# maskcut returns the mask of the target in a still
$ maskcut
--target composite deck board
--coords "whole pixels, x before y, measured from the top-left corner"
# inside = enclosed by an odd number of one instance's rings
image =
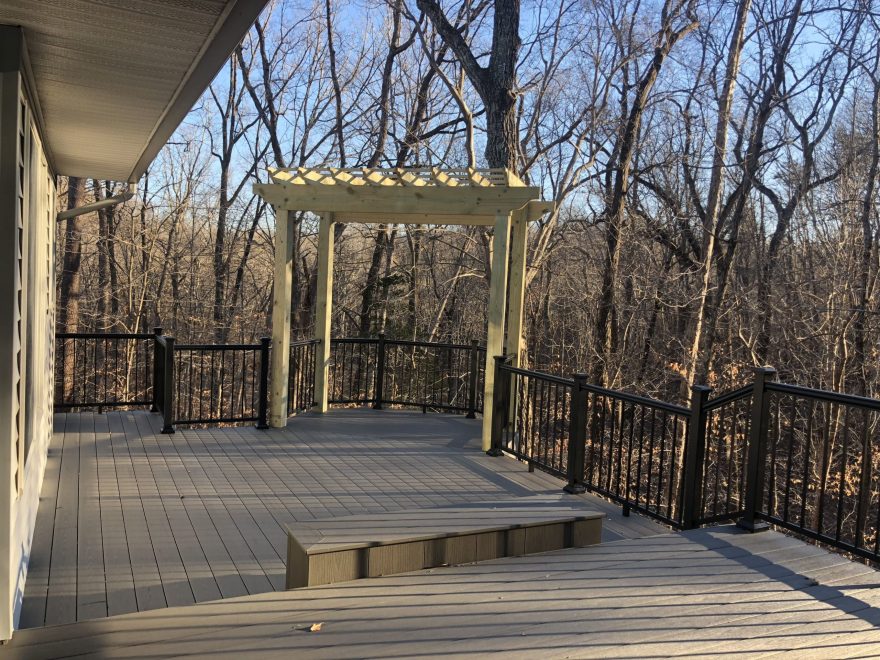
[[[470,657],[587,658],[668,657],[715,658],[723,656],[784,658],[875,657],[880,651],[880,589],[873,569],[773,532],[753,536],[729,526],[614,541],[598,546],[468,565],[426,570],[400,575],[240,598],[160,611],[146,618],[141,613],[18,633],[7,650],[10,657],[44,658],[66,653],[97,654],[113,658],[239,655],[250,657],[409,657],[443,655]],[[310,624],[322,622],[321,633],[307,633]]]
[[[102,536],[106,587],[107,615],[113,615],[137,611],[137,600],[117,475],[112,443],[122,437],[123,431],[122,422],[118,415],[108,416],[99,414],[95,420],[99,486],[100,491],[101,529]]]
[[[154,550],[143,502],[143,495],[137,474],[142,471],[135,468],[136,460],[129,447],[137,441],[137,428],[132,426],[131,413],[116,413],[120,416],[122,431],[112,444],[117,473],[117,478],[135,589],[135,593],[138,611],[167,606],[160,577],[158,562]]]
[[[457,416],[375,411],[360,409],[297,417],[284,429],[260,431],[251,426],[203,429],[179,428],[174,435],[162,435],[160,416],[140,411],[58,414],[44,482],[20,626],[27,627],[64,623],[283,589],[288,525],[297,521],[559,493],[562,482],[511,459],[488,458],[479,449],[480,422]],[[586,495],[593,507],[608,514],[602,535],[605,541],[664,533],[667,529],[639,516],[622,517],[618,506]]]
[[[87,413],[65,420],[64,438],[61,444],[58,495],[55,505],[51,557],[49,572],[49,589],[47,597],[45,620],[46,624],[59,624],[77,620],[76,580],[79,489],[79,442],[82,437],[84,423],[88,418]],[[42,512],[42,505],[38,511],[38,519]]]
[[[193,483],[201,501],[205,502],[207,512],[221,537],[235,569],[240,576],[248,593],[256,593],[272,589],[264,564],[260,559],[267,554],[276,556],[276,568],[278,559],[273,547],[267,543],[261,543],[260,539],[266,540],[264,534],[255,523],[248,527],[244,521],[237,523],[232,512],[241,512],[244,508],[241,498],[242,492],[247,490],[242,483],[232,484],[226,476],[216,471],[211,465],[212,460],[204,445],[200,445],[197,435],[193,432],[186,434],[189,447],[205,457],[199,463],[191,472],[200,477]],[[252,534],[253,539],[242,532],[242,527]]]
[[[236,571],[219,532],[210,516],[204,499],[200,497],[187,497],[181,494],[166,461],[162,446],[179,441],[175,437],[156,433],[154,428],[149,425],[150,418],[142,415],[140,421],[143,431],[142,440],[145,450],[148,454],[154,471],[161,474],[162,488],[160,500],[167,517],[169,509],[176,509],[181,506],[186,513],[205,558],[207,566],[211,571],[222,596],[243,595],[248,593],[241,578]],[[180,558],[182,550],[174,535],[170,534],[170,545]],[[192,588],[189,595],[192,599]]]
[[[151,424],[148,431],[158,439],[152,446],[165,463],[171,474],[171,482],[163,493],[163,504],[175,545],[179,554],[193,597],[196,602],[220,598],[222,595],[208,558],[203,548],[193,519],[187,507],[187,497],[191,501],[198,501],[198,493],[193,485],[187,479],[173,476],[178,470],[175,460],[168,461],[168,446],[175,446],[180,439],[176,436],[164,436],[160,433],[161,427]],[[150,416],[145,419],[150,422],[156,416]],[[183,470],[189,472],[184,465]]]
[[[89,619],[107,615],[107,605],[103,539],[98,475],[97,446],[97,436],[95,430],[95,414],[85,414],[81,419],[83,426],[80,433],[79,452],[79,466],[76,571],[76,619]]]
[[[23,601],[20,623],[21,627],[30,627],[43,624],[46,617],[46,603],[48,594],[53,536],[57,503],[61,463],[60,456],[65,433],[66,415],[55,416],[54,423],[55,431],[50,441],[46,466],[41,494],[40,514],[36,519],[26,583],[31,596]]]
[[[182,435],[190,449],[197,449],[206,457],[200,461],[194,461],[187,471],[191,478],[195,493],[212,493],[223,507],[242,538],[247,544],[265,579],[271,582],[271,587],[260,581],[248,586],[250,593],[283,588],[284,562],[271,539],[283,535],[283,524],[275,519],[255,494],[252,484],[258,485],[254,475],[245,475],[238,469],[245,461],[236,462],[231,480],[227,472],[220,470],[216,458],[208,452],[206,446],[195,432]],[[218,497],[217,485],[225,492],[233,492],[234,496]],[[180,465],[184,465],[182,456]]]
[[[156,450],[157,437],[144,426],[143,415],[132,415],[130,419],[137,439],[128,445],[132,451],[136,476],[140,486],[144,513],[156,561],[163,593],[168,606],[192,604],[195,598],[180,556],[180,551],[170,526],[165,500],[178,501],[179,496],[169,476],[161,456]]]
[[[199,495],[204,507],[232,562],[236,573],[240,576],[247,593],[258,593],[272,590],[270,583],[256,555],[230,514],[229,507],[236,508],[240,499],[236,489],[223,479],[210,480],[203,483],[201,490],[197,489],[188,472],[178,469],[182,462],[172,442],[162,443],[162,450],[167,464],[169,464],[174,482],[180,492],[192,492]],[[183,495],[182,500],[187,505]]]

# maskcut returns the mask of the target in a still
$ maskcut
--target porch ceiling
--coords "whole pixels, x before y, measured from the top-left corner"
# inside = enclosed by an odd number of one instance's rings
[[[40,0],[0,0],[0,24],[21,25],[24,31],[32,77],[29,84],[35,97],[50,157],[58,174],[126,181],[137,180],[208,85],[268,0]]]

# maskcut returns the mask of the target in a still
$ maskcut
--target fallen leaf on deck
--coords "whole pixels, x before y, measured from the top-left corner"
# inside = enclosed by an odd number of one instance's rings
[[[323,621],[319,623],[315,623],[310,626],[309,629],[310,632],[317,632],[321,631],[323,625]]]

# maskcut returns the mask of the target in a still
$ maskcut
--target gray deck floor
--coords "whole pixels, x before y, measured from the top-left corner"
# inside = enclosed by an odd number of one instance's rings
[[[37,519],[20,624],[21,628],[65,623],[269,592],[284,588],[287,523],[338,516],[485,501],[560,492],[562,482],[540,473],[528,473],[525,466],[509,458],[489,458],[479,450],[480,422],[458,416],[364,410],[348,410],[293,418],[285,430],[258,431],[253,428],[182,430],[171,436],[159,434],[159,416],[140,412],[58,414]],[[607,514],[603,542],[662,534],[668,530],[639,516],[622,518],[619,508],[597,498],[583,496]]]
[[[873,569],[774,532],[750,535],[731,526],[615,541],[592,547],[311,588],[251,596],[18,632],[5,651],[8,658],[92,657],[113,658],[207,657],[298,658],[493,656],[540,658],[759,657],[824,658],[880,657],[880,585]],[[314,623],[322,623],[319,633],[308,630]]]

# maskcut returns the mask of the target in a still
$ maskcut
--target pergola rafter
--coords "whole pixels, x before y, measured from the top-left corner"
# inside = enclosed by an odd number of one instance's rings
[[[320,216],[318,247],[318,285],[316,309],[316,338],[321,342],[316,354],[315,384],[316,410],[323,412],[327,410],[334,237],[332,225],[338,222],[493,226],[491,286],[489,300],[483,424],[483,448],[489,448],[494,387],[493,357],[504,353],[511,354],[516,364],[520,358],[528,224],[553,209],[553,203],[540,200],[540,188],[528,186],[507,169],[371,168],[309,168],[270,169],[272,183],[256,184],[253,191],[274,207],[277,219],[282,217],[281,211],[308,211]],[[287,384],[288,374],[292,228],[289,221],[277,221],[275,279],[273,302],[273,346],[270,425],[283,428],[287,420]],[[504,341],[505,316],[508,332],[507,346]],[[507,299],[509,279],[510,305]]]

